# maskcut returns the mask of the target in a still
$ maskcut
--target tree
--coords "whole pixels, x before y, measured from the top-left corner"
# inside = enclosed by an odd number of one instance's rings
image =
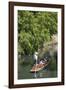
[[[41,12],[37,11],[23,11],[19,10],[18,13],[18,53],[25,55],[23,54],[25,54],[29,55],[35,53],[33,52],[38,51],[38,49],[42,47],[44,43],[49,41],[50,39],[51,41],[51,37],[52,35],[57,33],[57,13],[55,12],[43,12],[39,11]]]

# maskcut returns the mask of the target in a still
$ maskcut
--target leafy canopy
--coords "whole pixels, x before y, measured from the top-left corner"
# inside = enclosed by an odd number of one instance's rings
[[[43,47],[43,45],[44,43],[49,41],[50,39],[51,41],[51,37],[52,35],[57,33],[57,13],[55,12],[49,12],[35,11],[23,11],[19,10],[18,13],[18,53],[25,55],[23,54],[25,54],[29,55],[34,53],[36,51],[42,47]]]

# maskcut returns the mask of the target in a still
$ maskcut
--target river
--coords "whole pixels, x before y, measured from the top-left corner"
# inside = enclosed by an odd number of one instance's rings
[[[28,58],[26,64],[22,64],[20,63],[18,64],[18,79],[34,79],[34,78],[53,78],[53,77],[57,77],[57,71],[56,70],[51,70],[49,69],[49,66],[47,66],[47,67],[40,71],[39,72],[32,73],[30,71],[33,65],[34,65],[34,61],[32,59],[31,62],[30,61],[28,61]],[[31,58],[30,58],[31,59]],[[30,62],[30,63],[29,62]]]

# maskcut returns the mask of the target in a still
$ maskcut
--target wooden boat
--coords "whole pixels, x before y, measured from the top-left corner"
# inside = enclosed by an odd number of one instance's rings
[[[49,63],[48,61],[47,63],[34,65],[30,71],[31,72],[37,72],[41,70],[46,67]]]

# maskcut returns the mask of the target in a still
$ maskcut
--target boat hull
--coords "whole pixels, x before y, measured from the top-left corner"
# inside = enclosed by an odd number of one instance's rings
[[[33,72],[37,72],[41,70],[47,66],[49,64],[47,63],[43,64],[40,64],[34,65],[30,71],[30,72],[35,73]]]

